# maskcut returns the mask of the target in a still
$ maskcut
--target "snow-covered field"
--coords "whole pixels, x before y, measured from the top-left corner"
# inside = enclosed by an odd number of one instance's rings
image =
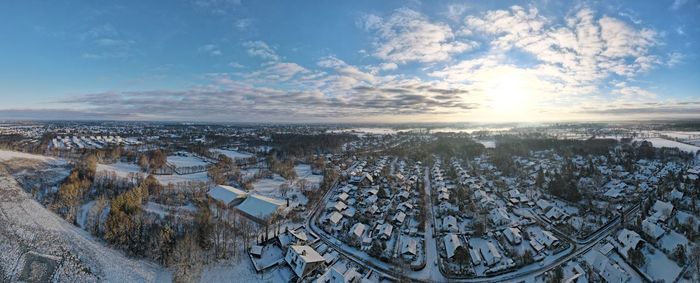
[[[171,282],[170,272],[155,264],[139,260],[129,259],[119,252],[111,249],[96,240],[86,232],[75,226],[66,222],[61,218],[43,207],[22,190],[15,180],[3,171],[0,175],[0,270],[13,281],[17,281],[23,267],[21,260],[28,251],[46,255],[60,259],[50,281],[70,282]]]
[[[185,182],[208,182],[209,178],[206,172],[201,172],[197,173],[184,175],[171,174],[173,175],[154,175],[159,182],[163,185],[166,185],[171,183],[174,184]]]
[[[118,162],[111,164],[98,164],[97,169],[97,173],[104,173],[112,171],[119,177],[123,178],[127,177],[131,173],[137,173],[141,172],[140,167],[132,163],[128,163]]]
[[[635,139],[636,141],[645,140],[651,142],[653,146],[658,148],[665,147],[669,147],[673,148],[676,147],[683,151],[691,153],[696,153],[700,148],[699,146],[695,146],[683,143],[662,138],[648,138],[646,139]]]
[[[295,169],[297,176],[298,179],[305,179],[309,184],[313,186],[317,186],[321,183],[323,179],[323,175],[316,175],[312,174],[311,166],[307,164],[300,164],[295,166]]]
[[[486,148],[495,148],[496,146],[496,145],[495,141],[491,140],[485,140],[483,141],[477,141],[480,143]]]
[[[675,262],[670,259],[661,251],[653,247],[646,245],[643,251],[646,262],[644,266],[642,266],[641,270],[654,280],[662,280],[666,282],[673,282],[680,273],[682,269]]]
[[[65,165],[66,161],[62,159],[47,156],[31,154],[21,152],[4,150],[0,150],[0,161],[8,161],[12,159],[27,159],[41,161],[53,165]]]
[[[213,149],[212,152],[216,154],[222,154],[232,159],[243,159],[248,158],[253,156],[253,155],[249,153],[231,150],[217,149]]]
[[[299,190],[295,183],[291,184],[292,188],[288,191],[286,196],[283,196],[280,188],[283,184],[288,183],[286,179],[277,174],[273,174],[273,178],[264,178],[257,180],[253,183],[253,190],[251,191],[260,195],[280,200],[285,200],[287,197],[290,198],[290,206],[293,207],[297,205],[306,205],[308,200]]]
[[[185,167],[202,166],[206,166],[208,163],[203,160],[202,159],[191,154],[184,154],[182,155],[172,155],[167,157],[167,162],[172,165],[176,167]]]

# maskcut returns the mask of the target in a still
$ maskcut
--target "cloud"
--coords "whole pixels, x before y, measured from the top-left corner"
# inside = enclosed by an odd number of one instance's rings
[[[687,0],[674,0],[670,8],[672,10],[678,10],[688,2]]]
[[[205,9],[214,14],[221,15],[228,14],[238,9],[241,4],[241,0],[195,0],[193,3],[200,8]]]
[[[478,47],[478,42],[457,40],[450,26],[444,23],[433,22],[419,12],[405,8],[394,10],[392,15],[386,19],[373,15],[364,16],[362,23],[367,30],[374,32],[376,39],[374,44],[375,48],[373,55],[382,60],[399,64],[414,62],[428,63],[449,60],[451,55],[468,51]]]
[[[463,4],[451,4],[447,6],[447,9],[445,13],[444,13],[447,18],[453,21],[457,22],[461,20],[463,15],[467,11],[468,7],[467,5]]]
[[[651,54],[650,50],[659,44],[657,32],[648,28],[636,29],[617,19],[606,16],[596,18],[595,13],[587,8],[580,9],[571,16],[564,19],[565,25],[558,25],[556,19],[550,19],[540,15],[538,10],[533,7],[526,9],[516,5],[507,10],[497,10],[485,12],[480,16],[469,16],[465,21],[467,28],[493,36],[490,43],[494,53],[517,49],[532,54],[540,62],[536,68],[540,77],[560,86],[562,90],[570,91],[574,94],[595,91],[601,81],[613,75],[633,77],[642,72],[647,72],[662,63],[658,57]],[[445,75],[446,70],[434,73]]]
[[[250,73],[245,77],[263,81],[267,81],[284,82],[292,79],[295,75],[302,74],[310,72],[303,67],[295,63],[282,62],[278,62],[267,66],[264,69]]]
[[[679,52],[672,52],[668,54],[666,64],[668,67],[672,67],[677,65],[683,62],[683,60],[685,57],[685,55]]]
[[[130,39],[123,33],[110,24],[105,24],[103,25],[95,26],[78,35],[78,37],[81,41],[85,42],[89,49],[82,53],[82,57],[86,59],[124,58],[132,56],[136,51],[135,47],[136,43],[135,41]]]
[[[219,48],[217,45],[213,44],[206,44],[208,45],[204,45],[198,48],[198,51],[202,53],[205,53],[211,56],[219,56],[223,55],[223,53]]]
[[[262,41],[248,41],[242,45],[247,48],[247,53],[251,56],[260,58],[264,60],[273,61],[278,61],[282,58],[275,52],[275,50],[268,45]]]

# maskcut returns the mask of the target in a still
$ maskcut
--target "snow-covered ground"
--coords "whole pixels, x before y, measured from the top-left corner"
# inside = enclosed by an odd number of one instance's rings
[[[17,276],[22,268],[21,260],[27,251],[43,254],[59,258],[58,264],[51,280],[61,282],[171,282],[170,273],[158,265],[145,261],[129,259],[121,253],[110,248],[97,241],[85,231],[67,222],[38,203],[22,190],[15,180],[3,171],[0,175],[0,231],[0,270],[10,276],[11,281],[17,281]]]
[[[299,179],[304,179],[308,181],[309,185],[316,186],[320,185],[323,179],[323,175],[316,175],[312,173],[312,170],[310,165],[306,164],[299,164],[294,167],[297,175],[298,180]]]
[[[197,173],[184,175],[171,174],[173,175],[154,175],[156,178],[162,185],[182,183],[183,182],[208,182],[209,178],[206,172],[201,172]]]
[[[295,183],[290,184],[286,179],[277,174],[273,174],[273,178],[262,178],[253,182],[253,190],[251,191],[260,195],[280,200],[285,200],[286,198],[290,198],[290,207],[293,207],[297,205],[306,205],[308,199],[298,189]],[[286,196],[282,196],[282,190],[279,188],[286,183],[291,186]]]
[[[97,173],[115,172],[116,176],[119,177],[124,178],[128,177],[129,173],[137,173],[142,172],[139,166],[135,164],[131,163],[118,162],[111,164],[97,164]]]
[[[649,245],[646,245],[643,251],[646,262],[642,267],[641,270],[654,280],[662,280],[666,282],[673,282],[676,277],[680,274],[681,268],[675,262],[670,259],[661,251]]]
[[[182,206],[174,206],[164,205],[150,201],[144,206],[144,210],[147,212],[159,215],[161,218],[165,218],[165,216],[171,213],[175,214],[184,213],[189,213],[193,214],[196,213],[196,208],[194,205],[190,204]]]
[[[21,152],[4,150],[0,150],[0,161],[7,161],[13,159],[27,159],[41,161],[53,165],[65,165],[67,162],[63,159],[46,156],[40,155],[30,154]]]
[[[256,273],[251,261],[246,257],[242,257],[228,262],[224,262],[207,266],[202,273],[202,277],[200,282],[210,282],[214,283],[223,282],[286,282],[291,276],[291,269],[290,269],[284,265],[269,269],[261,273]]]
[[[485,140],[481,141],[476,141],[482,144],[485,148],[495,148],[496,146],[496,145],[495,141],[491,140]]]
[[[171,155],[167,157],[167,162],[172,165],[176,167],[185,167],[202,166],[206,166],[208,163],[200,158],[193,155],[189,153],[182,153],[178,155]]]
[[[700,148],[699,146],[695,146],[683,143],[662,138],[648,138],[644,139],[634,139],[637,141],[645,140],[651,142],[653,146],[658,148],[665,147],[669,147],[673,148],[676,147],[683,151],[695,154]]]
[[[243,159],[248,158],[253,156],[252,154],[245,152],[231,150],[219,149],[213,149],[212,152],[216,154],[222,154],[232,159]]]

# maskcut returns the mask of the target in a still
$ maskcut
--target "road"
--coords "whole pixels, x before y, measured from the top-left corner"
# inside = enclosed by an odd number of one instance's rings
[[[338,240],[328,235],[318,227],[315,224],[324,203],[336,188],[337,183],[326,194],[321,202],[315,207],[307,220],[307,227],[322,241],[356,263],[370,268],[391,278],[396,278],[402,275],[419,282],[489,282],[520,281],[533,275],[543,274],[562,264],[587,252],[610,234],[615,232],[620,225],[618,218],[607,224],[583,243],[580,243],[557,231],[554,232],[564,238],[572,244],[573,250],[546,265],[531,269],[526,268],[503,274],[488,277],[468,278],[447,278],[436,265],[439,255],[437,239],[432,237],[435,233],[436,226],[430,227],[430,223],[436,223],[432,202],[429,171],[426,166],[424,177],[424,187],[429,206],[424,236],[426,245],[426,266],[422,271],[410,272],[400,274],[379,260],[367,256],[363,253],[355,253],[343,248]],[[639,209],[639,204],[625,212],[626,217]],[[541,221],[537,215],[533,213],[537,222]],[[544,221],[541,225],[548,225]]]

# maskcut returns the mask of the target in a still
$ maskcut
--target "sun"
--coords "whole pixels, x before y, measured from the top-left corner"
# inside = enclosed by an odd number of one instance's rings
[[[503,68],[492,73],[484,82],[484,92],[489,110],[496,116],[503,118],[516,118],[527,115],[531,110],[531,100],[533,96],[533,87],[527,76],[516,70],[508,68]]]

